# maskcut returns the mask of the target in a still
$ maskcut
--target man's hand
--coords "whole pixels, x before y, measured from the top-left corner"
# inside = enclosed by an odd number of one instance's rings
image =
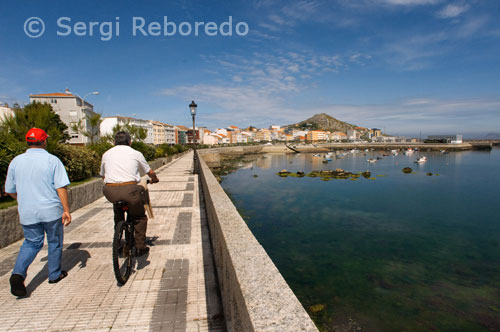
[[[64,211],[62,215],[62,222],[65,227],[71,223],[71,218],[69,206],[68,195],[66,187],[62,187],[57,189],[56,190],[58,195],[61,201],[63,208]]]
[[[68,212],[63,212],[62,217],[62,222],[64,226],[68,226],[71,222],[72,218],[70,213]]]
[[[155,172],[151,169],[147,174],[151,179],[151,183],[155,183],[159,182],[159,180]]]

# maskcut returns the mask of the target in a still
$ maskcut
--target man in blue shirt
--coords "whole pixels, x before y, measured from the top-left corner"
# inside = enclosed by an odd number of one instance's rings
[[[47,234],[49,283],[56,283],[67,276],[67,272],[61,269],[61,264],[63,241],[63,227],[70,224],[71,218],[66,187],[70,183],[63,164],[56,156],[49,154],[46,150],[48,136],[44,130],[37,128],[31,128],[26,135],[26,140],[29,147],[25,153],[14,158],[9,166],[5,184],[5,192],[18,201],[18,209],[21,225],[23,229],[25,239],[18,255],[10,280],[12,294],[16,296],[26,296],[27,292],[24,282],[29,266],[43,246],[45,232]]]

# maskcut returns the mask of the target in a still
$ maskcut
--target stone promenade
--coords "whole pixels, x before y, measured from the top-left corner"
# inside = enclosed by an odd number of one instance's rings
[[[111,255],[111,244],[113,232],[113,217],[112,206],[104,197],[73,213],[73,223],[65,229],[65,235],[62,268],[69,272],[68,277],[57,284],[49,284],[47,277],[47,250],[46,246],[39,254],[28,271],[26,282],[29,297],[17,298],[10,294],[9,278],[22,240],[0,250],[0,331],[121,331],[226,331],[215,273],[204,207],[200,195],[198,176],[192,174],[193,154],[189,153],[156,171],[161,182],[149,186],[155,217],[148,222],[148,244],[151,248],[149,254],[138,258],[133,274],[123,287],[118,286],[113,273]]]

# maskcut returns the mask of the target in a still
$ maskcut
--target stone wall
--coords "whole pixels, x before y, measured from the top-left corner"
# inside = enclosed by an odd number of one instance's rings
[[[249,332],[318,331],[314,324],[265,251],[257,241],[212,173],[202,157],[197,165],[204,197],[215,263],[221,292],[227,328],[230,332],[235,331]]]
[[[103,182],[101,178],[96,179],[77,186],[68,188],[68,195],[71,212],[83,207],[102,197]],[[2,227],[2,231],[0,234],[0,248],[6,247],[6,246],[23,238],[23,233],[22,228],[20,225],[17,205],[9,208],[0,210],[0,227]],[[157,169],[182,156],[184,153],[158,159],[149,163],[152,169]]]

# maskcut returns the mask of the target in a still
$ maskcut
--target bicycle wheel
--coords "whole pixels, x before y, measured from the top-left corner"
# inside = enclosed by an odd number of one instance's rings
[[[115,275],[117,280],[120,285],[124,285],[127,281],[131,273],[133,265],[133,243],[132,239],[133,235],[128,224],[124,221],[120,221],[116,226],[114,234],[113,243],[113,266]]]

